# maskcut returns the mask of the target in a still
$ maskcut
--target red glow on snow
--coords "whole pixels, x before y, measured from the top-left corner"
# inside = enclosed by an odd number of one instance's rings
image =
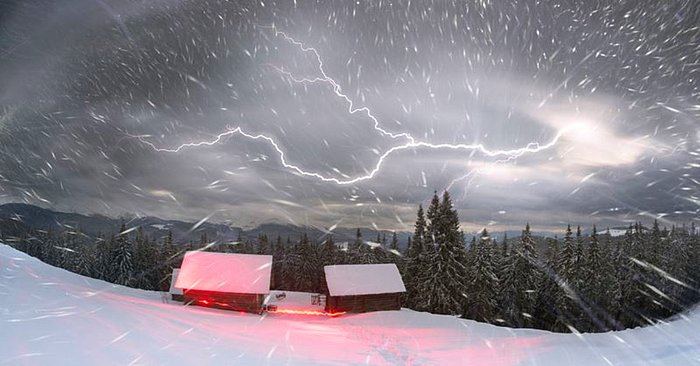
[[[538,354],[559,348],[563,342],[542,332],[517,331],[410,311],[385,312],[381,314],[359,314],[352,317],[330,317],[341,314],[324,313],[322,307],[300,306],[293,292],[277,304],[285,307],[274,312],[284,314],[265,319],[256,315],[234,311],[207,311],[203,308],[185,307],[155,293],[125,288],[55,270],[33,260],[10,262],[0,249],[1,282],[13,277],[22,282],[3,288],[10,291],[10,313],[0,315],[4,333],[24,335],[5,339],[4,350],[9,350],[0,360],[37,353],[37,346],[52,348],[58,339],[69,354],[82,355],[89,364],[112,363],[122,355],[144,356],[140,363],[202,364],[202,359],[211,359],[213,363],[225,363],[238,358],[244,364],[265,363],[264,354],[268,363],[371,364],[381,365],[452,364],[462,361],[477,365],[510,366],[526,363]],[[193,304],[211,307],[218,301],[209,297],[194,299]],[[212,359],[212,338],[220,339],[222,344],[233,345],[214,349],[218,358]],[[49,352],[37,356],[29,363],[49,363]],[[53,306],[47,305],[46,298],[61,299]],[[87,338],[81,335],[93,333],[96,326],[103,330]],[[85,351],[91,348],[101,347],[99,354]],[[307,295],[298,295],[299,300],[308,299]],[[42,326],[28,326],[28,321]],[[26,308],[37,309],[27,313]]]
[[[329,312],[313,310],[304,310],[282,309],[278,309],[273,311],[268,310],[269,313],[278,314],[285,314],[304,315],[325,316],[336,317],[347,313],[345,312]]]
[[[330,312],[315,310],[284,309],[278,309],[274,310],[267,310],[268,313],[276,314],[299,315],[324,316],[333,317],[337,317],[341,315],[346,314],[346,312]],[[204,299],[196,300],[197,305],[208,307],[214,307],[225,308],[233,310],[238,310],[229,304],[221,302],[218,302]]]
[[[196,300],[196,304],[199,306],[206,307],[211,307],[230,310],[237,311],[241,313],[246,313],[246,312],[227,303],[208,300],[204,299],[199,299],[201,300]]]

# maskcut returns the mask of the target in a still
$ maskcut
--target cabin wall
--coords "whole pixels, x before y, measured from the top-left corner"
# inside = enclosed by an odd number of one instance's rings
[[[184,290],[184,300],[185,304],[190,304],[227,310],[241,311],[255,313],[262,313],[264,296],[260,294],[248,294],[228,293],[207,291],[195,290]]]
[[[400,293],[391,293],[387,294],[356,295],[350,296],[327,296],[326,311],[334,313],[339,312],[361,313],[374,311],[397,310],[401,310]]]

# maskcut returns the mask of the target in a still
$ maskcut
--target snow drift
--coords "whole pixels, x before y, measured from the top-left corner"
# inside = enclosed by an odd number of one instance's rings
[[[673,321],[644,328],[600,334],[558,334],[542,331],[503,328],[448,316],[441,316],[407,310],[343,316],[336,318],[312,316],[272,314],[261,316],[167,303],[161,293],[131,289],[84,277],[48,265],[0,243],[0,364],[24,365],[129,364],[301,364],[423,364],[520,365],[675,365],[700,364],[700,310],[693,311]]]

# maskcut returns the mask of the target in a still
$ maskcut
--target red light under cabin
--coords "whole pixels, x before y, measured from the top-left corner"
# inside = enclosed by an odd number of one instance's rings
[[[323,316],[336,317],[344,314],[347,312],[329,312],[314,310],[303,310],[281,309],[275,310],[268,310],[269,313],[278,314],[304,315]]]

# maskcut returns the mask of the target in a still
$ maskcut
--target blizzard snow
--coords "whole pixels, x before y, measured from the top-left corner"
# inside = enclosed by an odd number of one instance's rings
[[[370,264],[348,265],[337,265],[325,266],[324,270],[329,291],[331,296],[361,295],[389,293],[398,293],[406,291],[400,274],[396,265],[392,264]]]
[[[47,265],[7,246],[0,244],[0,364],[23,365],[169,364],[174,365],[229,364],[249,365],[268,364],[381,364],[558,365],[700,365],[700,311],[696,310],[671,322],[650,327],[613,333],[584,335],[556,334],[543,331],[509,329],[451,317],[434,315],[407,310],[332,317],[273,314],[262,316],[164,302],[166,298],[161,293],[131,289],[83,277]]]
[[[187,251],[185,256],[176,281],[175,288],[184,289],[192,289],[222,292],[254,294],[268,294],[270,290],[270,285],[272,262],[272,256],[266,255],[237,254],[194,251]]]

